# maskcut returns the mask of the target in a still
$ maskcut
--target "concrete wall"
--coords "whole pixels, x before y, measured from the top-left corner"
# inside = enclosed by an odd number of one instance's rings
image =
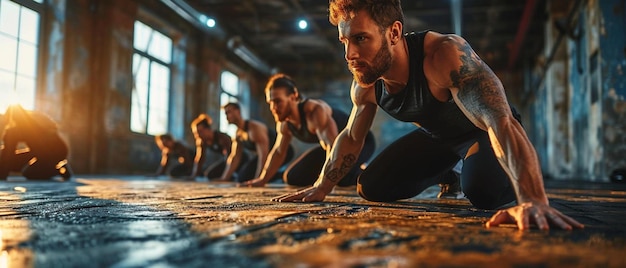
[[[49,0],[46,4],[43,17],[38,86],[36,107],[58,121],[71,148],[70,157],[75,172],[82,174],[139,174],[153,172],[158,164],[159,154],[151,136],[131,132],[129,126],[132,79],[133,22],[139,19],[174,39],[170,131],[178,138],[193,145],[189,124],[199,113],[206,113],[219,120],[220,73],[225,70],[235,73],[242,79],[245,99],[252,104],[244,108],[250,117],[264,121],[273,128],[273,120],[264,102],[263,89],[267,77],[255,71],[231,53],[222,39],[202,31],[157,0]],[[522,73],[499,73],[511,102],[522,112],[524,125],[535,146],[546,177],[564,179],[607,180],[607,174],[617,167],[626,167],[626,79],[624,74],[626,47],[624,32],[624,0],[582,1],[579,7],[573,8],[577,1],[551,0],[545,7],[550,19],[545,23],[546,37],[544,55],[529,64]],[[351,107],[349,91],[351,77],[344,66],[311,66],[310,72],[295,78],[305,96],[327,100],[332,106],[349,112]],[[395,121],[379,111],[372,128],[377,140],[377,153],[394,140],[415,128],[412,124]],[[558,31],[554,22],[566,23],[568,31]],[[303,151],[308,145],[295,142],[297,152]]]
[[[153,172],[157,167],[160,157],[152,136],[134,133],[129,128],[132,82],[133,26],[135,20],[139,19],[172,38],[174,42],[171,85],[170,133],[190,144],[194,144],[188,124],[200,113],[207,112],[217,120],[219,116],[219,77],[222,70],[234,71],[245,80],[253,80],[252,85],[262,78],[251,69],[233,61],[227,52],[225,44],[200,31],[158,1],[95,0],[47,1],[43,18],[40,86],[37,95],[36,108],[49,114],[59,122],[63,135],[71,147],[70,160],[76,173],[121,174],[137,174]]]
[[[561,179],[573,178],[586,180],[607,181],[607,174],[616,168],[626,166],[626,104],[624,100],[626,93],[626,84],[622,69],[626,66],[625,18],[624,1],[583,1],[577,6],[577,1],[565,1],[556,0],[548,2],[549,19],[546,24],[546,42],[545,52],[536,65],[526,71],[531,78],[527,86],[534,97],[528,105],[533,112],[531,119],[534,123],[530,135],[537,149],[546,176]]]
[[[173,58],[171,66],[170,126],[168,132],[190,145],[195,144],[188,125],[200,113],[206,113],[213,117],[215,125],[219,125],[220,105],[220,73],[226,70],[234,73],[240,78],[243,101],[250,104],[243,107],[244,113],[255,119],[267,122],[269,127],[274,128],[273,118],[265,102],[263,90],[267,77],[243,62],[229,50],[223,36],[208,34],[177,14],[159,0],[51,0],[46,2],[42,13],[41,44],[39,60],[39,72],[36,109],[48,114],[59,123],[62,135],[70,146],[69,159],[75,172],[79,174],[147,174],[156,170],[161,155],[151,136],[130,131],[130,119],[132,84],[133,27],[135,20],[140,20],[173,39]],[[304,87],[316,90],[323,89],[327,79],[315,79],[308,75],[308,79],[300,79]],[[336,68],[317,68],[328,71],[321,76],[334,76],[333,72],[339,70],[347,71],[344,65]],[[301,152],[307,148],[306,144],[296,143],[296,151]],[[220,157],[211,154],[208,159]]]
[[[617,168],[622,168],[626,167],[626,54],[626,2],[617,0],[598,1],[601,16],[599,41],[600,53],[600,71],[601,75],[599,79],[601,92],[600,99],[603,131],[599,137],[604,145],[603,162],[602,168],[608,173]]]

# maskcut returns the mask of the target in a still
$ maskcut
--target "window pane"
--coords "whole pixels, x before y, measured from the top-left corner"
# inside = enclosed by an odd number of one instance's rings
[[[162,134],[167,132],[169,103],[169,69],[162,65],[153,62],[152,67],[150,89],[150,97],[148,123],[148,133],[154,135]]]
[[[15,90],[17,98],[17,103],[21,104],[24,109],[33,110],[35,106],[34,104],[36,83],[34,78],[28,77],[18,76],[16,80],[16,90]]]
[[[149,61],[148,59],[137,54],[135,54],[133,58],[133,70],[134,80],[135,84],[143,84],[147,86],[148,82],[148,71]]]
[[[133,96],[131,103],[131,130],[135,132],[144,133],[146,130],[146,120],[145,116],[147,113],[147,107],[140,104],[137,98],[136,99],[134,95]]]
[[[0,32],[5,33],[11,36],[16,37],[18,36],[18,26],[19,22],[20,6],[12,1],[6,0],[1,0],[0,5]]]
[[[36,67],[37,53],[37,49],[34,45],[26,43],[20,43],[19,48],[17,72],[18,74],[26,76],[33,78],[36,76]]]
[[[167,133],[167,126],[168,122],[167,117],[168,117],[167,113],[168,112],[161,109],[156,109],[152,108],[154,109],[150,109],[149,118],[149,123],[147,133],[153,135],[157,135],[165,133]]]
[[[145,133],[147,124],[146,119],[147,113],[148,83],[148,67],[149,63],[147,59],[136,54],[133,57],[133,72],[135,76],[131,99],[131,130],[135,132]]]
[[[152,67],[151,74],[151,86],[160,87],[169,87],[169,75],[170,77],[169,69],[165,66],[157,63],[153,63],[151,67]]]
[[[133,70],[135,87],[133,91],[131,113],[131,129],[136,132],[144,133],[155,135],[166,133],[168,131],[170,86],[170,70],[168,66],[156,62],[159,60],[169,64],[171,62],[172,44],[172,40],[166,36],[154,30],[148,26],[138,21],[135,22],[134,45],[135,49],[145,52],[149,55],[145,57],[135,54],[133,58]]]
[[[0,113],[4,113],[4,112],[9,105],[15,101],[13,101],[14,95],[14,86],[15,74],[0,70],[0,96],[4,96],[0,100]]]
[[[147,107],[148,105],[147,101],[148,97],[148,84],[136,83],[134,88],[132,91],[132,98],[133,105],[131,109]]]
[[[158,59],[166,63],[171,63],[172,40],[164,35],[160,33],[155,31],[154,33],[152,42],[149,45],[149,49],[148,53]]]
[[[0,70],[10,71],[14,71],[16,66],[17,46],[17,39],[10,38],[4,35],[0,34]]]
[[[142,23],[138,21],[135,21],[134,28],[134,48],[138,49],[138,50],[146,52],[147,51],[149,39],[152,31],[149,27]]]
[[[238,128],[234,125],[229,124],[227,120],[223,110],[221,111],[220,112],[220,131],[228,134],[229,136],[234,137],[237,129]],[[232,97],[227,94],[221,92],[220,97],[220,106],[222,106],[230,102],[237,102],[237,99]]]
[[[231,72],[224,71],[221,75],[221,86],[224,91],[232,95],[237,95],[239,94],[238,87],[238,77],[232,73]]]
[[[36,12],[27,8],[21,8],[21,15],[20,22],[21,24],[19,30],[19,36],[21,41],[26,41],[36,45],[38,43],[39,23],[39,14]]]

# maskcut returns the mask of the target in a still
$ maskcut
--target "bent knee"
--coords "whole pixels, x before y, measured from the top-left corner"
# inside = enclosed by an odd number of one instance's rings
[[[357,193],[364,199],[368,201],[377,202],[393,202],[402,199],[410,198],[411,196],[407,197],[403,195],[402,196],[393,191],[389,191],[382,189],[379,187],[368,187],[360,182],[356,184],[357,188]]]
[[[315,182],[315,178],[307,178],[301,174],[299,175],[295,172],[289,172],[292,170],[287,170],[283,175],[283,182],[288,185],[293,186],[302,186],[302,187],[311,185]]]
[[[496,209],[506,204],[516,200],[515,195],[512,191],[503,190],[498,192],[478,191],[471,191],[473,190],[466,191],[464,188],[463,191],[470,202],[475,207],[481,209],[491,210]]]

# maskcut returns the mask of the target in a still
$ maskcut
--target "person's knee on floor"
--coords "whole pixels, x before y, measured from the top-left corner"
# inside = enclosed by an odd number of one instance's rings
[[[465,181],[462,181],[462,186],[463,192],[472,204],[474,207],[481,209],[489,209],[487,210],[495,209],[507,204],[516,200],[515,194],[513,190],[510,186],[505,186],[498,190],[491,189],[491,188],[484,185],[480,185],[476,183],[469,183]]]
[[[47,180],[52,178],[55,176],[60,175],[54,164],[50,164],[38,163],[36,162],[32,164],[25,167],[22,171],[22,176],[29,180]]]

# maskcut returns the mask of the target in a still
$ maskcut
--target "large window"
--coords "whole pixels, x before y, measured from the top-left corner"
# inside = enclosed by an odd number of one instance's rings
[[[41,1],[23,0],[14,2],[9,0],[0,0],[0,113],[3,113],[10,104],[20,104],[26,109],[34,109],[37,77],[37,70],[38,46],[40,26],[40,13],[36,10],[41,10]]]
[[[134,27],[133,81],[134,79],[131,101],[131,130],[135,132],[156,135],[168,132],[169,114],[170,82],[170,66],[172,55],[172,40],[166,36],[156,31],[143,23],[136,21]]]
[[[230,102],[240,103],[239,78],[234,74],[225,70],[221,75],[221,86],[220,103],[220,107]],[[223,110],[220,114],[220,131],[228,134],[229,136],[234,137],[237,129],[236,125],[229,125],[224,113]]]

